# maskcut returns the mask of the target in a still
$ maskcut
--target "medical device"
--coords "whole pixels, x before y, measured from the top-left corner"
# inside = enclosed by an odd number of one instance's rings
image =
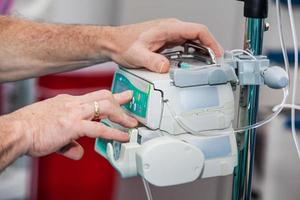
[[[203,173],[208,167],[212,168],[210,176],[221,176],[216,166],[221,166],[220,162],[214,162],[214,167],[208,164],[210,160],[203,153],[206,149],[192,141],[202,140],[205,147],[210,146],[203,138],[213,140],[218,137],[232,136],[236,138],[239,145],[238,147],[232,146],[232,156],[234,162],[227,162],[228,166],[237,165],[234,170],[232,199],[251,199],[253,166],[256,136],[255,129],[269,122],[277,116],[283,108],[291,108],[292,128],[293,137],[300,160],[300,148],[296,137],[295,122],[295,109],[299,109],[295,102],[297,84],[298,58],[297,38],[291,0],[287,0],[295,58],[293,83],[288,87],[289,64],[281,26],[280,3],[276,0],[277,16],[279,37],[285,64],[285,70],[278,67],[269,67],[268,58],[256,55],[262,54],[263,33],[267,26],[264,20],[267,16],[268,10],[268,0],[245,0],[244,15],[246,19],[246,26],[244,50],[234,50],[230,52],[226,52],[223,61],[216,61],[209,50],[194,44],[186,46],[194,46],[196,50],[187,53],[186,48],[181,52],[176,51],[165,54],[173,66],[168,80],[170,87],[178,87],[177,92],[184,88],[209,87],[227,86],[234,90],[238,85],[240,92],[238,122],[238,129],[232,129],[232,120],[229,127],[220,128],[220,121],[216,122],[217,127],[201,128],[201,123],[194,125],[183,118],[184,110],[173,107],[180,99],[178,94],[176,99],[166,99],[162,90],[158,90],[162,95],[163,111],[168,111],[170,116],[169,127],[174,123],[173,130],[179,131],[184,129],[185,133],[171,132],[161,129],[160,124],[158,129],[152,129],[148,126],[153,117],[148,117],[146,123],[140,118],[141,127],[127,131],[131,133],[130,142],[126,144],[122,144],[112,141],[102,141],[98,139],[96,143],[96,150],[108,159],[117,170],[125,177],[129,168],[133,169],[133,174],[142,176],[148,199],[153,199],[147,180],[155,185],[172,185],[191,181],[195,178],[186,178],[185,173],[189,168],[176,170],[182,163],[186,164],[185,160],[181,160],[183,148],[177,148],[176,153],[162,154],[160,150],[155,152],[155,148],[164,146],[169,148],[173,145],[156,142],[159,138],[166,138],[166,140],[176,140],[192,146],[199,150],[197,153],[202,152],[203,164],[199,178],[204,178]],[[273,113],[262,121],[256,122],[258,106],[259,86],[265,84],[272,88],[283,88],[284,95],[281,103],[273,108]],[[158,81],[149,79],[137,72],[121,68],[116,72],[124,72],[125,76],[129,75],[147,82],[156,90],[155,85]],[[213,111],[210,107],[201,107],[205,112],[197,112],[198,106],[192,110],[196,117]],[[222,76],[210,76],[209,69],[215,67],[222,68]],[[205,81],[192,77],[188,78],[194,69],[200,77],[206,77]],[[292,104],[285,104],[289,91],[292,87]],[[141,134],[145,130],[158,135],[142,140],[147,134]],[[127,151],[124,145],[138,145],[133,152]],[[231,116],[222,109],[230,108],[220,106],[219,110],[225,118]],[[149,159],[143,160],[141,156],[145,157],[150,152],[154,160]],[[169,165],[165,159],[155,159],[153,151],[160,158],[165,158],[171,161]],[[133,103],[124,107],[130,114]],[[122,129],[123,128],[106,121],[107,125]],[[222,77],[223,81],[215,82],[214,77]],[[215,161],[224,161],[222,157],[215,157]],[[154,161],[162,163],[151,168]],[[168,176],[177,177],[176,182]],[[229,68],[234,69],[235,78]],[[216,152],[218,148],[213,148],[211,152]],[[238,156],[234,157],[234,152],[238,152]],[[182,136],[190,137],[189,141]],[[165,178],[163,172],[168,172]],[[163,113],[160,119],[167,114]],[[201,54],[195,56],[195,52]],[[177,156],[179,150],[181,154]],[[174,160],[179,161],[174,164]],[[193,94],[198,95],[195,91]],[[157,173],[160,169],[161,173]]]
[[[171,66],[170,72],[166,74],[158,74],[142,69],[128,69],[120,67],[115,73],[112,89],[113,94],[128,90],[133,90],[133,97],[130,103],[123,106],[124,110],[137,119],[141,123],[137,128],[127,129],[108,120],[102,120],[106,125],[129,133],[130,141],[126,143],[96,139],[95,150],[106,158],[123,177],[141,176],[147,181],[156,186],[167,186],[188,183],[200,178],[223,176],[232,174],[237,163],[237,142],[233,122],[235,115],[234,106],[234,91],[237,85],[265,85],[275,89],[285,88],[288,84],[288,74],[281,68],[276,66],[271,67],[268,59],[264,56],[254,56],[238,51],[226,51],[222,60],[218,60],[210,49],[193,42],[186,42],[181,49],[169,50],[162,53],[170,60]]]

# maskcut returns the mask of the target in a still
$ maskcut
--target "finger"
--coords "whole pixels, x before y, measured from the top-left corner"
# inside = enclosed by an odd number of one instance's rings
[[[164,73],[168,72],[170,67],[170,63],[168,59],[164,56],[160,54],[153,52],[146,48],[142,46],[138,46],[140,47],[137,47],[136,56],[136,61],[135,63],[140,66],[144,67],[152,71],[160,73]]]
[[[98,102],[100,113],[100,119],[108,118],[109,119],[114,122],[126,127],[134,127],[138,125],[138,123],[136,119],[132,117],[125,113],[125,112],[120,106],[115,104],[110,100],[103,100]],[[89,120],[93,119],[95,114],[95,108],[94,103],[89,103],[81,105],[81,113],[83,118]]]
[[[168,36],[167,41],[171,44],[174,40],[178,40],[178,36],[181,37],[186,40],[199,40],[203,45],[208,47],[212,49],[215,53],[217,57],[218,57],[222,56],[223,52],[223,50],[221,46],[210,32],[206,26],[200,24],[185,22],[181,22],[177,23],[174,23],[168,30]]]
[[[113,95],[116,101],[121,105],[128,103],[132,98],[133,96],[133,92],[128,90],[129,91],[120,92],[122,93],[117,93]]]
[[[138,121],[134,118],[125,113],[125,111],[118,105],[111,104],[110,102],[103,102],[103,104],[102,104],[105,109],[104,110],[104,115],[106,115],[108,119],[125,127],[132,128],[137,126],[138,125]]]
[[[115,98],[118,103],[122,105],[128,102],[132,99],[132,91],[125,91],[120,93],[114,94],[110,93],[112,92],[108,90],[99,90],[101,91],[97,91],[86,94],[81,96],[81,101],[82,103],[86,103],[95,101],[99,101],[105,99],[110,99]]]
[[[80,144],[75,141],[72,141],[72,142],[60,149],[57,153],[62,155],[68,158],[75,160],[80,160],[82,157],[84,153],[84,150]]]
[[[197,38],[201,43],[202,44],[207,47],[211,48],[213,50],[217,57],[221,57],[223,54],[223,50],[221,46],[214,37],[206,26],[195,24],[194,23],[195,29],[197,32],[198,30]]]
[[[112,91],[106,90],[99,90],[97,91],[93,91],[95,92],[88,93],[79,97],[81,102],[84,103],[92,102],[95,101],[99,101],[105,99],[109,99],[113,98],[113,96],[111,92]]]
[[[82,134],[88,137],[95,138],[101,138],[109,140],[114,140],[122,142],[125,142],[129,140],[129,138],[128,134],[119,130],[111,128],[101,123],[97,122],[87,121],[83,121],[80,126],[80,127]]]

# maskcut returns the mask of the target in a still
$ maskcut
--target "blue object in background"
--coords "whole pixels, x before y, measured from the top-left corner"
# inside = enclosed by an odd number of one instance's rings
[[[295,6],[300,6],[300,0],[291,0],[292,4]],[[281,3],[286,6],[287,4],[287,0],[280,0]],[[276,0],[273,0],[274,3],[276,3]]]
[[[295,119],[295,126],[296,130],[300,130],[300,117],[298,114]],[[288,117],[286,121],[285,122],[284,126],[289,129],[291,129],[291,117]]]
[[[272,63],[276,63],[283,66],[284,64],[283,56],[282,53],[281,49],[277,50],[270,50],[266,51],[266,55],[270,60]],[[294,63],[294,50],[290,49],[288,49],[287,52],[288,58],[290,63],[290,67],[293,67]],[[300,58],[300,49],[298,55]]]

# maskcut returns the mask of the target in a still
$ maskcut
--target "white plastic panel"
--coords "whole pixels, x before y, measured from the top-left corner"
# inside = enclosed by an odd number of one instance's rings
[[[200,175],[202,171],[204,163],[204,155],[200,150],[193,146],[189,144],[179,140],[166,136],[163,137],[155,138],[143,144],[141,149],[137,153],[137,165],[138,173],[148,181],[152,184],[158,186],[167,186],[181,184],[191,182],[197,179]]]

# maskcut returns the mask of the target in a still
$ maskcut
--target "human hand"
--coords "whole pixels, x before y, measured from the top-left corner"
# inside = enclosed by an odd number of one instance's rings
[[[223,52],[221,47],[211,34],[206,26],[198,24],[180,21],[176,19],[164,19],[162,20],[158,20],[137,24],[116,27],[112,36],[113,43],[117,46],[117,51],[111,55],[111,58],[122,65],[133,68],[144,67],[156,72],[164,73],[168,71],[170,67],[170,64],[167,58],[155,52],[162,50],[164,48],[168,48],[183,44],[188,40],[192,40],[210,48],[214,51],[217,57],[222,56]]]
[[[131,100],[132,96],[132,92],[128,91],[121,93],[112,95],[110,91],[103,90],[87,94],[82,96],[60,95],[50,99],[33,104],[10,114],[11,120],[16,120],[22,123],[23,130],[26,135],[27,140],[25,149],[24,147],[25,154],[32,156],[43,156],[57,151],[67,157],[76,160],[80,159],[83,155],[83,149],[75,140],[84,136],[95,138],[99,137],[106,139],[111,139],[123,142],[129,140],[128,135],[118,130],[110,128],[98,122],[92,121],[95,113],[94,102],[98,102],[100,110],[100,119],[107,118],[112,121],[120,124],[126,127],[134,127],[138,124],[137,120],[127,115],[120,106]]]

